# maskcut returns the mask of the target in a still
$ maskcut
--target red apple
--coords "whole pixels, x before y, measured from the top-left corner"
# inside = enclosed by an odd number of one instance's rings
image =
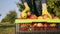
[[[21,27],[26,27],[28,25],[24,24],[21,24]]]
[[[36,27],[33,29],[36,31],[39,29]]]
[[[43,27],[43,24],[42,23],[38,23],[37,26],[39,27]]]
[[[52,28],[48,28],[48,30],[52,30]]]
[[[43,30],[43,28],[40,28],[40,30]]]
[[[28,18],[31,14],[29,11],[27,14]]]
[[[37,23],[35,23],[34,22],[33,27],[37,27]]]
[[[50,27],[54,27],[49,29],[51,30],[56,30],[56,27],[57,25],[53,23],[54,24],[50,24]]]
[[[60,19],[56,16],[54,16],[53,19]]]
[[[42,15],[43,19],[49,18],[50,17],[46,14]]]
[[[52,28],[52,30],[56,30],[56,28]]]
[[[45,24],[44,23],[44,27],[47,27],[49,25]]]
[[[57,25],[53,23],[54,24],[50,24],[51,28],[52,27],[58,26]]]
[[[36,19],[38,17],[36,15],[32,14],[30,17],[30,19]]]
[[[50,28],[47,28],[47,30],[50,30]]]
[[[20,30],[25,31],[28,29],[26,28],[20,28]]]
[[[57,28],[56,28],[52,27],[54,28],[49,28],[49,30],[57,30]]]

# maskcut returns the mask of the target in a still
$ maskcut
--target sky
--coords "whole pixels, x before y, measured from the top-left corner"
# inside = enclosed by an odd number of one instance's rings
[[[16,3],[20,1],[18,0],[0,0],[0,12],[1,16],[0,17],[0,21],[8,14],[10,10],[16,10],[17,14],[19,15],[18,7],[17,7]]]

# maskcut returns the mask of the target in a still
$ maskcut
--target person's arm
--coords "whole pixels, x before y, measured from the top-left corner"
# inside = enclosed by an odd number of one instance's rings
[[[30,11],[30,8],[27,2],[27,0],[21,0],[23,4],[25,7],[25,9],[21,12],[25,12]]]
[[[22,1],[24,6],[25,6],[25,9],[21,12],[22,16],[22,18],[27,18],[27,12],[30,12],[30,6],[29,8],[28,4],[26,0],[20,0]]]
[[[25,9],[21,12],[25,12],[25,13],[30,11],[30,8],[27,3],[24,3]]]

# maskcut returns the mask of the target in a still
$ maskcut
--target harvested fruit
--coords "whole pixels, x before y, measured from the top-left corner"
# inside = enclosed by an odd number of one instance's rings
[[[43,30],[43,28],[40,28],[40,30]]]
[[[28,18],[31,14],[29,11],[27,14]]]
[[[30,19],[36,19],[38,17],[36,15],[32,14],[30,17]]]
[[[20,28],[20,30],[25,31],[29,29],[26,28]]]
[[[28,25],[26,24],[21,24],[21,27],[26,27]]]
[[[56,16],[54,16],[53,19],[60,19]]]
[[[52,30],[57,30],[57,28],[52,28]]]
[[[53,28],[48,28],[48,30],[57,30],[57,28],[55,27],[51,27]]]
[[[41,16],[43,17],[43,19],[51,18],[47,15],[45,14]]]
[[[48,25],[50,26],[49,30],[57,30],[56,26],[58,25],[56,24],[53,23],[53,24]]]
[[[38,28],[36,27],[33,28],[35,29],[33,30],[38,31]]]
[[[37,26],[38,27],[43,27],[43,24],[42,23],[38,23]]]
[[[50,27],[54,27],[57,26],[57,25],[53,23],[54,24],[50,24]]]
[[[49,25],[45,23],[44,26],[45,27],[47,27]]]
[[[37,27],[37,23],[35,23],[34,22],[33,27]]]

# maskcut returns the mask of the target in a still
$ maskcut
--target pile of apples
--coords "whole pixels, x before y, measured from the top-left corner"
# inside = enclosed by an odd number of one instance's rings
[[[43,24],[41,23],[34,23],[33,26],[34,30],[37,31],[43,30]]]
[[[29,12],[25,13],[21,13],[20,15],[20,19],[28,19],[26,18],[33,19],[42,19],[40,18],[45,19],[49,19],[51,18],[46,14],[44,14],[42,15],[37,17],[35,14],[32,14]],[[54,17],[51,17],[53,19],[58,19],[58,17],[56,16],[52,16]]]
[[[49,30],[57,30],[56,26],[57,28],[57,24],[53,24],[43,23],[35,23],[34,25],[33,23],[34,30],[46,30],[44,29]],[[36,28],[39,27],[41,28]]]
[[[48,25],[52,28],[49,28],[49,30],[57,30],[57,24],[53,24],[55,23]]]
[[[35,30],[39,30],[37,27],[40,27],[40,30],[44,30],[44,28],[46,28],[46,27],[53,27],[53,28],[47,28],[48,30],[56,30],[57,29],[56,26],[57,26],[56,24],[47,24],[47,23],[44,23],[44,24],[43,23],[34,23],[33,26]],[[22,14],[20,14],[20,19],[50,19],[50,17],[46,14],[37,17],[35,14],[31,14],[30,12],[27,13],[27,15],[23,15],[26,16],[22,18]],[[52,19],[58,19],[58,17],[57,16],[52,17]],[[22,30],[27,30],[27,28],[21,28]],[[24,24],[22,26],[28,26]],[[43,28],[43,27],[45,27]]]
[[[32,19],[36,19],[38,17],[34,14],[31,14],[29,11],[26,15],[22,14],[20,14],[20,19],[28,19],[26,18]]]
[[[48,27],[49,24],[41,23],[36,23],[34,24],[33,25],[34,28],[35,26],[34,30],[40,30],[38,31],[43,30],[44,30],[45,27]],[[38,27],[38,28],[37,29],[37,27]]]
[[[20,14],[20,19],[22,19],[23,18],[24,19],[25,18],[34,19],[39,19],[43,18],[44,19],[49,18],[49,16],[45,14],[41,16],[38,16],[38,17],[34,14],[32,14],[28,13],[24,18],[22,17],[22,14]]]
[[[34,23],[32,24],[20,24],[21,27],[20,30],[25,31],[31,31],[33,29],[30,27],[33,27],[35,31],[47,30],[57,30],[56,26],[57,28],[57,24],[52,23],[54,24],[42,23]]]
[[[20,24],[20,30],[25,31],[31,31],[32,27],[31,29],[32,25],[30,24]]]
[[[26,28],[27,24],[20,24],[20,30],[25,31],[29,28]]]

